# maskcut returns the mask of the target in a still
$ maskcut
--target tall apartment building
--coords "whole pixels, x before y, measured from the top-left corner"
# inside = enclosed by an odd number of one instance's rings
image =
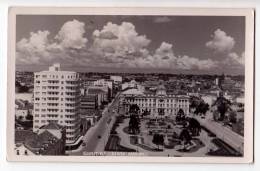
[[[80,101],[79,77],[78,73],[70,71],[61,71],[60,64],[55,64],[52,66],[50,66],[48,71],[34,72],[34,106],[33,113],[34,117],[33,124],[33,131],[36,132],[43,126],[51,122],[54,122],[66,127],[66,146],[71,147],[76,146],[79,141],[80,135],[80,117],[79,113]]]

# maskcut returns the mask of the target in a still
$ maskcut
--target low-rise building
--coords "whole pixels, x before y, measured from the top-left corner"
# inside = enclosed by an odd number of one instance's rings
[[[57,124],[52,122],[40,128],[37,133],[29,130],[16,130],[15,133],[15,145],[16,143],[15,151],[16,155],[65,155],[66,139],[66,128]]]

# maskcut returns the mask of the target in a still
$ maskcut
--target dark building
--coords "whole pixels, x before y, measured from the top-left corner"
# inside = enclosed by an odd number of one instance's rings
[[[98,96],[94,94],[90,94],[92,95],[85,95],[81,97],[81,99],[80,106],[81,110],[96,109],[98,108]]]
[[[15,142],[16,146],[15,150],[17,155],[65,155],[66,133],[66,128],[57,124],[57,123],[52,122],[47,125],[41,127],[37,133],[27,130],[16,130],[15,133]]]

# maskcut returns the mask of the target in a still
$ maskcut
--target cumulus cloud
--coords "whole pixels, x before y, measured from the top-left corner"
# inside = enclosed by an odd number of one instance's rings
[[[127,22],[123,22],[119,25],[108,22],[103,28],[102,30],[95,30],[93,33],[93,45],[91,48],[92,51],[97,54],[99,53],[103,53],[107,56],[114,57],[119,57],[123,58],[132,56],[133,57],[138,57],[142,55],[145,50],[146,47],[150,44],[151,40],[147,39],[145,35],[140,35],[136,32],[135,27],[132,23]]]
[[[235,44],[235,41],[233,37],[227,35],[226,32],[223,31],[219,29],[217,29],[212,36],[212,40],[211,40],[206,43],[206,47],[207,47],[215,51],[216,52],[222,53],[225,52],[230,52],[233,48]]]
[[[120,24],[116,24],[109,22],[100,29],[94,30],[92,34],[92,39],[90,42],[85,36],[85,23],[75,20],[65,22],[56,35],[52,36],[48,30],[32,32],[28,38],[24,38],[17,42],[16,49],[16,58],[18,64],[48,64],[51,62],[58,62],[83,66],[107,67],[120,68],[140,68],[176,70],[189,70],[193,69],[200,70],[210,70],[219,66],[217,65],[233,65],[240,66],[244,64],[244,53],[240,55],[231,51],[235,43],[234,39],[226,34],[225,32],[218,29],[215,32],[212,40],[206,43],[206,46],[218,52],[226,52],[227,57],[225,61],[221,62],[210,59],[203,59],[196,57],[187,55],[179,56],[174,53],[174,45],[168,42],[161,42],[157,48],[153,50],[149,47],[151,40],[146,37],[146,35],[140,35],[133,24],[129,22],[123,22]]]
[[[244,51],[241,55],[236,54],[238,53],[232,52],[230,54],[229,52],[227,59],[223,62],[227,65],[232,66],[244,66],[245,62],[245,55]]]
[[[16,58],[18,63],[30,63],[34,64],[38,63],[41,58],[41,56],[48,56],[49,54],[47,50],[46,49],[48,48],[49,44],[48,35],[49,37],[50,32],[45,30],[46,31],[39,31],[35,33],[33,32],[30,33],[30,38],[28,39],[24,38],[20,40],[17,44],[16,49],[17,47],[17,56]]]
[[[84,48],[88,40],[84,37],[85,29],[85,25],[84,23],[74,19],[73,21],[69,21],[64,24],[61,28],[57,35],[56,34],[55,39],[57,39],[62,47],[67,48],[72,48],[79,49]]]
[[[210,59],[203,60],[199,60],[199,59],[194,57],[190,57],[185,55],[186,56],[180,57],[177,59],[177,68],[181,69],[185,69],[187,70],[192,69],[196,69],[203,70],[212,69],[216,67],[217,67],[217,62]]]
[[[156,49],[154,54],[148,55],[143,58],[135,59],[133,63],[136,64],[133,66],[137,67],[150,68],[172,69],[187,70],[192,69],[196,69],[203,70],[212,68],[217,67],[217,62],[210,59],[202,60],[199,59],[194,57],[190,57],[186,55],[184,56],[178,56],[174,55],[173,46],[172,44],[166,42],[162,42],[160,46]]]
[[[65,60],[70,61],[76,61],[77,53],[78,53],[75,49],[79,51],[85,47],[88,40],[84,36],[85,30],[84,28],[85,24],[76,20],[65,22],[57,34],[57,35],[51,38],[48,30],[33,32],[31,32],[29,38],[24,38],[17,42],[16,47],[16,58],[18,64],[36,64],[40,63],[41,64],[48,63],[51,61],[61,61]]]
[[[166,16],[158,16],[160,17],[155,17],[154,20],[155,23],[164,23],[172,21],[170,20],[172,19]]]

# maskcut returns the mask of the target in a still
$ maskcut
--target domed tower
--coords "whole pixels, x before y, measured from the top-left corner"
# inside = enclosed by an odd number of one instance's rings
[[[161,84],[157,87],[156,94],[156,95],[165,96],[166,94],[166,89],[164,85],[162,84]]]

